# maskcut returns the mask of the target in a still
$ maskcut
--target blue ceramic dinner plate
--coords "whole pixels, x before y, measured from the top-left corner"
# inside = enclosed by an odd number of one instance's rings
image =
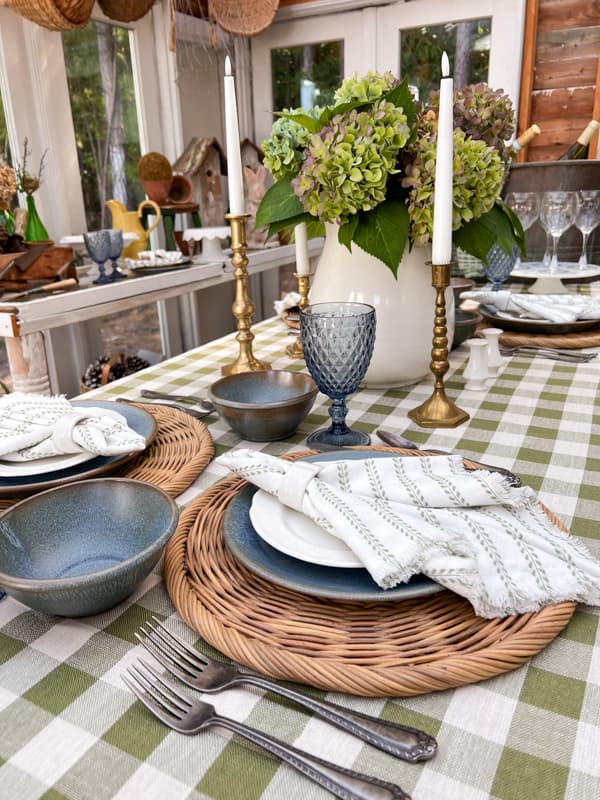
[[[225,543],[237,559],[253,572],[274,583],[306,594],[342,600],[379,601],[401,600],[428,595],[443,591],[443,587],[424,575],[414,575],[409,582],[386,590],[380,589],[365,569],[343,569],[312,564],[286,555],[266,543],[257,533],[252,525],[249,514],[252,498],[257,490],[255,486],[246,486],[238,493],[229,505],[224,515],[222,529]],[[308,457],[308,461],[326,461],[365,458],[365,451],[351,451],[330,452]],[[380,451],[371,451],[368,456],[373,458],[399,456]]]
[[[45,474],[41,473],[25,476],[0,478],[0,496],[24,494],[41,491],[70,482],[81,480],[106,473],[113,470],[139,453],[135,453],[110,456],[99,456],[71,467]],[[71,405],[78,407],[92,406],[116,411],[126,418],[128,425],[137,433],[145,437],[147,447],[156,435],[156,423],[154,417],[146,411],[131,405],[89,400],[74,400]]]

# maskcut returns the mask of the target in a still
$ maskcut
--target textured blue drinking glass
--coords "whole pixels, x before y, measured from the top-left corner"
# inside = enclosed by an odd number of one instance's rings
[[[307,444],[323,444],[338,447],[370,444],[370,437],[366,433],[348,428],[345,421],[347,410],[345,398],[356,391],[365,374],[371,359],[375,338],[375,309],[367,304],[344,302],[326,302],[307,306],[300,311],[300,330],[303,352],[307,367],[320,390],[333,401],[328,411],[332,421],[329,429],[321,429],[308,436]]]
[[[105,261],[109,258],[110,248],[110,231],[106,229],[96,231],[88,232],[83,234],[84,241],[88,254],[98,267],[99,275],[97,279],[92,282],[95,284],[104,284],[112,281],[105,273]]]
[[[109,229],[110,244],[108,257],[112,263],[112,271],[109,277],[111,281],[122,279],[126,277],[124,274],[119,271],[118,264],[118,260],[121,255],[123,247],[123,232],[119,229]]]
[[[492,283],[492,291],[498,291],[503,283],[508,279],[515,265],[518,254],[518,248],[514,245],[510,254],[497,245],[493,245],[487,255],[487,264],[483,263],[483,269],[486,276]]]

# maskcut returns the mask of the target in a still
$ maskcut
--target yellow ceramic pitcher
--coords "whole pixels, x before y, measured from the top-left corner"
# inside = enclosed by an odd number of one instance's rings
[[[150,234],[159,224],[161,217],[160,207],[154,202],[146,199],[140,203],[136,211],[130,211],[118,200],[112,199],[105,202],[112,214],[112,227],[136,234],[138,238],[122,250],[122,258],[137,258],[139,253],[148,249],[148,238]],[[142,211],[145,206],[152,207],[157,219],[146,230],[141,223]]]

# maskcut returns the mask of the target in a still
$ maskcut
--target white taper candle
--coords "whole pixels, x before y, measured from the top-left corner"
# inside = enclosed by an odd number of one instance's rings
[[[449,61],[445,51],[442,56],[438,122],[435,179],[432,249],[432,263],[440,265],[450,263],[452,254],[452,225],[453,159],[453,80],[450,76]]]
[[[310,266],[308,250],[307,227],[304,222],[295,226],[294,230],[295,240],[296,266],[296,271],[298,275],[308,275],[310,272]]]
[[[225,116],[227,164],[229,199],[229,210],[232,215],[237,216],[244,214],[245,210],[244,193],[238,120],[234,79],[231,73],[231,62],[228,55],[225,60],[224,94],[225,102]]]

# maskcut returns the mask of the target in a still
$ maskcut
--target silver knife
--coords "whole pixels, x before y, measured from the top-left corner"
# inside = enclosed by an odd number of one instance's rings
[[[197,419],[203,419],[211,414],[211,411],[202,411],[190,408],[191,407],[170,402],[145,400],[138,398],[117,397],[116,402],[155,405],[160,405],[179,410]]]
[[[376,433],[381,440],[392,447],[398,447],[408,449],[422,450],[430,453],[448,455],[453,453],[447,451],[432,449],[425,445],[421,446],[397,434],[382,430],[377,430]],[[483,469],[500,473],[504,475],[510,482],[514,486],[520,486],[521,482],[519,478],[509,470],[505,468],[476,461],[468,457],[466,457],[469,462]]]

